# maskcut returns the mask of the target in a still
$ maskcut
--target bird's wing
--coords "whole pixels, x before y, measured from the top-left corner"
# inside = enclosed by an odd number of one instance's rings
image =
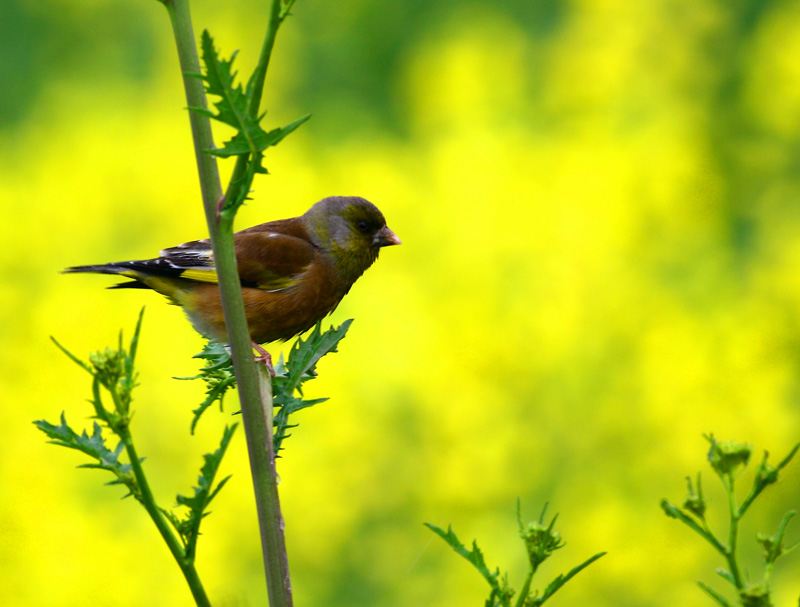
[[[279,291],[295,285],[313,261],[318,249],[303,237],[303,232],[291,225],[284,229],[283,222],[270,222],[238,233],[234,236],[239,275],[242,285],[270,291]],[[159,264],[168,264],[182,278],[203,282],[216,283],[217,277],[211,243],[207,239],[187,243],[160,251]]]

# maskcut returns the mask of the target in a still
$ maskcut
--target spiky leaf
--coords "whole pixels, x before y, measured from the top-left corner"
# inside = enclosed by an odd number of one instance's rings
[[[423,523],[430,529],[439,536],[457,553],[471,563],[490,585],[493,591],[500,591],[499,573],[499,568],[492,572],[487,568],[482,552],[478,546],[476,541],[473,541],[471,550],[467,549],[450,527],[445,531],[439,527],[430,523]]]
[[[180,535],[186,547],[187,558],[193,556],[199,534],[199,529],[202,519],[208,514],[207,509],[209,504],[227,482],[230,476],[223,479],[214,485],[215,478],[222,460],[232,437],[237,427],[237,423],[225,428],[219,448],[212,453],[204,454],[204,460],[198,479],[198,485],[192,488],[194,493],[190,496],[178,495],[176,500],[178,505],[188,507],[188,512],[185,517],[181,519],[171,513],[168,518]]]
[[[138,496],[135,480],[131,472],[131,465],[120,461],[119,457],[123,449],[123,445],[120,441],[113,450],[107,447],[101,426],[97,422],[93,422],[93,431],[91,435],[84,430],[79,434],[70,427],[65,418],[63,411],[60,418],[60,424],[55,425],[43,420],[33,421],[34,425],[51,439],[50,443],[79,451],[87,455],[95,461],[77,466],[84,468],[94,468],[106,470],[114,474],[116,479],[107,484],[124,484],[132,495]]]

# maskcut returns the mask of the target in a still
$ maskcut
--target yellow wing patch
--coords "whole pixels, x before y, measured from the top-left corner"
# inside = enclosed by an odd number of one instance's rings
[[[188,269],[183,271],[180,275],[181,278],[193,280],[201,282],[214,283],[218,282],[217,274],[215,269]]]
[[[265,271],[261,274],[258,284],[247,284],[267,291],[280,291],[291,287],[298,283],[298,278],[295,276],[280,276],[271,272]],[[180,275],[180,278],[202,282],[216,284],[219,282],[215,269],[203,269],[193,268],[184,270]]]

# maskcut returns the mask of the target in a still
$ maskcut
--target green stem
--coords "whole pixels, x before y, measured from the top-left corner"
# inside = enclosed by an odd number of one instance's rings
[[[535,568],[531,567],[531,569],[528,574],[520,591],[515,607],[523,607],[524,603],[530,592],[530,588],[535,572]]]
[[[734,479],[731,473],[722,477],[725,490],[728,495],[730,515],[730,523],[728,547],[725,554],[729,567],[732,576],[737,589],[741,590],[744,586],[739,569],[737,561],[736,554],[738,535],[738,528],[740,512],[736,502],[734,490]]]
[[[273,448],[271,417],[268,421],[265,411],[271,412],[272,402],[271,390],[261,388],[254,361],[242,298],[234,247],[232,218],[222,221],[217,211],[222,200],[222,191],[216,159],[203,151],[214,147],[210,119],[195,112],[189,112],[204,206],[218,276],[223,308],[237,383],[257,508],[270,605],[274,607],[290,607],[292,603],[291,589],[283,529],[284,527],[278,497]],[[190,76],[201,72],[189,9],[188,0],[165,0],[175,36],[188,106],[206,108],[207,103],[201,80]]]
[[[705,519],[703,519],[701,528],[703,532],[701,535],[703,537],[719,552],[724,556],[727,556],[727,549],[716,537]]]
[[[196,76],[200,74],[201,70],[191,18],[188,0],[164,0],[164,4],[168,11],[173,29],[188,106],[204,108],[208,107],[202,80]],[[222,190],[216,158],[204,151],[215,147],[209,118],[194,112],[188,112],[200,182],[201,193],[207,216],[210,209],[216,211],[216,206],[222,196]]]
[[[125,447],[139,491],[138,498],[150,516],[179,566],[187,582],[198,607],[210,607],[211,604],[206,594],[194,564],[194,560],[187,557],[181,544],[156,503],[135,448],[130,431],[126,428],[119,428],[119,435]]]
[[[763,489],[763,486],[761,487],[754,486],[739,508],[738,513],[738,517],[741,518],[745,513],[756,498]]]
[[[267,71],[278,30],[283,20],[283,15],[281,10],[282,0],[272,0],[267,23],[267,27],[258,64],[253,75],[253,82],[251,95],[248,106],[248,111],[252,117],[257,117],[260,107]]]

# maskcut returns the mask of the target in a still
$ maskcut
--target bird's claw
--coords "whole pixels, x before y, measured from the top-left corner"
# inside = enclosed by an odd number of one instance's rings
[[[272,362],[271,354],[258,344],[257,345],[254,341],[252,345],[259,355],[255,357],[255,362],[259,363],[264,364],[271,377],[275,377],[275,371]]]

